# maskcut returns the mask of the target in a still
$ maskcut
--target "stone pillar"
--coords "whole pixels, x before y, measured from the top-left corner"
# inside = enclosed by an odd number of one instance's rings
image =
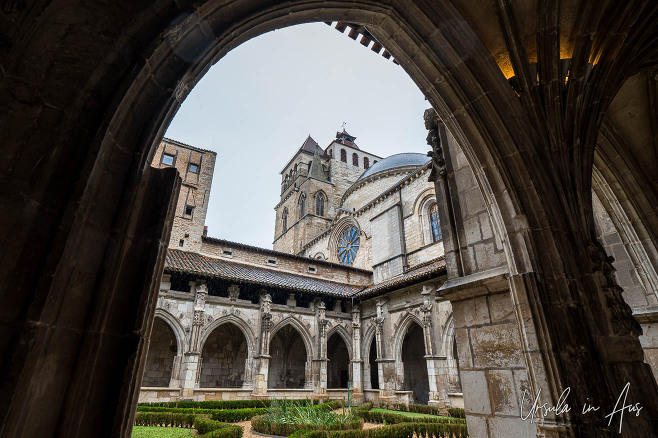
[[[270,357],[269,352],[270,335],[273,327],[271,308],[272,297],[263,291],[260,298],[261,311],[260,326],[260,339],[258,355],[254,358],[256,367],[254,376],[254,380],[252,398],[267,398],[268,384],[269,361]]]
[[[437,335],[433,329],[432,317],[435,298],[435,286],[424,286],[421,295],[423,298],[423,303],[420,307],[422,314],[422,320],[425,351],[425,358],[427,363],[427,367],[429,388],[429,404],[441,407],[446,405],[448,398],[448,366],[446,362],[446,356],[438,354],[439,352]]]
[[[377,301],[376,306],[377,312],[374,320],[376,337],[377,359],[378,375],[380,390],[380,400],[383,402],[394,402],[395,394],[398,382],[398,375],[392,349],[392,344],[390,341],[393,337],[393,332],[389,318],[387,318],[387,309],[388,299],[382,298]]]
[[[360,307],[356,304],[352,310],[352,348],[351,371],[352,376],[350,388],[352,392],[352,398],[353,404],[357,405],[362,403],[364,399],[363,386],[363,362],[361,354],[361,332]]]
[[[446,281],[439,290],[442,296],[450,300],[453,308],[460,370],[468,427],[471,435],[476,437],[537,436],[536,422],[520,421],[520,410],[525,390],[524,412],[528,412],[530,405],[529,395],[532,391],[522,348],[521,334],[519,330],[510,296],[507,274],[501,269]]]
[[[174,357],[172,365],[172,371],[169,386],[171,388],[181,388],[181,376],[183,367],[184,355],[183,353],[182,355],[178,355]]]
[[[205,309],[205,301],[208,291],[205,283],[197,283],[190,282],[191,289],[195,291],[194,310],[193,322],[190,337],[189,348],[184,356],[182,366],[182,386],[181,397],[184,399],[191,399],[194,395],[194,390],[197,386],[201,363],[200,357],[201,355],[201,341],[204,323]]]
[[[327,339],[326,335],[328,322],[326,318],[326,307],[323,301],[316,302],[316,322],[318,329],[317,357],[312,360],[312,376],[313,398],[327,399],[327,364],[328,360],[327,355]]]

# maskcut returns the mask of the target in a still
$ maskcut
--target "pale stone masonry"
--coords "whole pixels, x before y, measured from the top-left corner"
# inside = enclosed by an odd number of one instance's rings
[[[421,154],[399,154],[385,159],[359,149],[350,135],[343,131],[323,150],[310,136],[282,171],[282,189],[277,211],[274,251],[206,236],[202,224],[177,217],[157,303],[156,320],[140,401],[193,399],[200,400],[276,397],[345,399],[348,383],[355,403],[367,400],[428,403],[443,406],[463,406],[458,372],[452,312],[448,301],[439,302],[436,294],[445,269],[438,216],[430,217],[437,205],[432,184],[428,182],[429,159]],[[166,139],[153,160],[156,166],[164,153],[195,157],[200,150]],[[341,258],[340,246],[348,235],[355,241],[352,259]],[[201,194],[210,187],[210,180],[191,186]],[[188,185],[182,187],[178,207],[186,205]],[[180,172],[190,163],[177,158],[176,165]],[[189,232],[184,248],[175,246]],[[286,224],[281,215],[287,210]]]

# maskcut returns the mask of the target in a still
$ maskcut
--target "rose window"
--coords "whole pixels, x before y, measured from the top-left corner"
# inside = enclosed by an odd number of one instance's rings
[[[344,231],[338,239],[338,258],[341,263],[347,265],[352,265],[358,251],[360,243],[359,231],[354,225]]]

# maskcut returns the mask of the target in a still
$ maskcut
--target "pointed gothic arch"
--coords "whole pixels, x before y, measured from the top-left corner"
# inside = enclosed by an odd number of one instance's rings
[[[173,379],[175,379],[174,372],[176,368],[175,363],[176,358],[183,353],[179,350],[180,344],[176,338],[175,331],[167,320],[158,315],[153,322],[152,330],[149,342],[149,351],[144,366],[142,380],[142,387],[169,387]]]
[[[162,319],[167,322],[170,328],[172,329],[176,339],[177,345],[177,349],[180,355],[187,351],[188,346],[188,342],[186,334],[181,322],[170,312],[162,308],[157,308],[155,311],[154,316]]]
[[[309,376],[312,354],[311,347],[310,338],[302,326],[293,318],[286,318],[271,331],[269,350],[270,354],[268,376],[268,388],[303,388],[310,382]]]
[[[231,314],[220,317],[214,320],[203,329],[200,344],[202,350],[209,336],[221,325],[229,323],[233,324],[240,329],[246,340],[250,358],[255,354],[256,348],[256,336],[248,322],[239,317]]]
[[[401,320],[395,333],[393,339],[393,348],[395,360],[398,362],[402,362],[402,345],[405,337],[412,324],[417,324],[422,330],[423,324],[419,317],[412,312],[408,312]],[[424,343],[424,336],[423,341]]]

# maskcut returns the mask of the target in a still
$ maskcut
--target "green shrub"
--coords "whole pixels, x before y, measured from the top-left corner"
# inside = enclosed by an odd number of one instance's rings
[[[137,406],[137,412],[166,412],[175,413],[198,414],[206,414],[210,415],[211,413],[217,411],[212,409],[206,409],[184,408],[163,407],[141,406]]]
[[[248,420],[258,415],[262,415],[267,412],[268,408],[250,408],[246,409],[220,410],[211,410],[211,418],[216,421],[233,422],[243,421]]]
[[[357,412],[368,411],[374,407],[374,403],[371,401],[362,404],[352,409]]]
[[[359,419],[354,420],[343,423],[336,422],[327,424],[323,423],[312,424],[306,423],[279,422],[270,420],[267,415],[263,415],[252,418],[251,423],[253,429],[257,432],[272,435],[288,436],[299,430],[307,429],[308,430],[325,430],[323,429],[334,430],[361,429],[363,426],[363,420]]]
[[[397,403],[393,405],[393,410],[418,413],[424,414],[437,415],[443,415],[441,411],[438,407],[429,405],[411,404],[407,405],[403,403]]]
[[[448,413],[451,417],[460,418],[465,418],[465,411],[463,408],[451,407],[453,408],[448,408]]]
[[[363,412],[358,412],[358,415],[363,418],[366,422],[377,423],[397,424],[404,423],[457,423],[461,424],[465,423],[465,420],[456,418],[446,417],[418,417],[416,418],[405,415],[386,412],[374,411],[365,411]]]
[[[209,415],[213,420],[227,422],[235,422],[248,420],[257,415],[261,415],[267,413],[267,408],[228,409],[206,409],[161,407],[143,406],[138,406],[137,411],[140,412],[164,412],[199,415]]]
[[[468,438],[466,424],[426,423],[401,423],[365,430],[343,430],[339,431],[317,430],[300,430],[288,437],[290,438],[415,438],[456,438]]]
[[[244,430],[239,426],[201,418],[197,417],[194,422],[194,426],[198,432],[199,436],[211,438],[241,438]]]
[[[142,426],[153,426],[174,427],[191,428],[195,422],[195,416],[192,414],[174,413],[166,412],[137,412],[135,416],[135,425]]]
[[[154,407],[177,408],[213,409],[235,409],[260,408],[269,407],[272,401],[270,400],[222,400],[218,401],[190,401],[168,402],[140,403],[138,407],[143,406]]]

